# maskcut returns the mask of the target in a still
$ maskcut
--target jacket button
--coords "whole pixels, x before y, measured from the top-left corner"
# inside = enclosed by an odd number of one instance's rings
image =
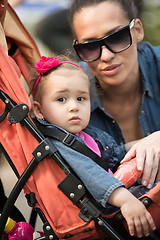
[[[107,145],[105,148],[105,151],[108,151],[109,149],[109,147]]]
[[[91,228],[87,228],[86,229],[85,228],[83,232],[85,232],[83,233],[88,232],[93,230]]]
[[[66,239],[74,236],[70,234],[66,234],[64,237],[64,239]]]

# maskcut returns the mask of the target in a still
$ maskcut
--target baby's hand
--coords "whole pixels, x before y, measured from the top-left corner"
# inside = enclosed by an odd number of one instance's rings
[[[120,207],[122,215],[123,215],[127,223],[129,232],[131,236],[135,236],[140,237],[149,235],[150,231],[149,230],[155,231],[156,227],[152,217],[143,204],[140,200],[139,200],[131,193],[125,188],[123,187],[119,187],[113,191],[108,200],[108,203],[118,207]]]
[[[129,232],[131,236],[132,236],[136,235],[137,237],[148,236],[149,234],[149,228],[153,230],[157,229],[156,228],[152,217],[145,207],[141,202],[141,201],[135,198],[132,198],[132,200],[125,202],[121,207],[121,211],[123,215],[127,222]]]

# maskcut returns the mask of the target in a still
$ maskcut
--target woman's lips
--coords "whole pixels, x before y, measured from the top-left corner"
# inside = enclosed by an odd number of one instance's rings
[[[111,65],[107,67],[102,70],[105,75],[111,76],[117,74],[120,68],[120,64],[113,64],[115,65]]]

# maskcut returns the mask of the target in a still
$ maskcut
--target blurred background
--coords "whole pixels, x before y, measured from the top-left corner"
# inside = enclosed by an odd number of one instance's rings
[[[49,54],[53,51],[48,43],[50,36],[56,37],[53,31],[54,29],[55,31],[55,26],[62,27],[64,23],[59,22],[63,16],[58,19],[51,19],[53,20],[48,19],[51,15],[53,16],[58,13],[64,10],[68,9],[72,1],[70,0],[8,0],[8,1],[15,11],[24,25],[32,36],[36,42],[40,50],[42,55],[45,54]],[[53,30],[49,28],[51,27],[49,26],[53,26]],[[46,22],[46,18],[47,20],[49,22]],[[38,36],[41,35],[40,37]],[[46,43],[47,40],[47,45]]]
[[[45,54],[59,53],[63,52],[67,47],[71,52],[72,46],[72,40],[73,38],[71,32],[70,27],[67,21],[67,10],[70,6],[73,0],[8,0],[15,10],[21,20],[27,29],[31,34],[36,42],[40,50],[42,55]],[[141,18],[144,28],[145,32],[145,36],[144,40],[151,42],[154,45],[160,45],[160,0],[134,0],[135,4],[135,9],[137,16]],[[74,51],[70,54],[75,58]]]
[[[144,28],[145,36],[144,40],[151,42],[154,45],[160,45],[160,0],[142,0],[137,1],[137,6],[139,1],[140,7],[140,18],[142,21]]]
[[[37,29],[40,25],[44,29],[44,24],[41,23],[50,15],[56,14],[62,10],[69,8],[73,0],[8,0],[11,4],[15,1],[20,2],[14,8],[16,12],[28,30],[34,38],[39,47],[42,52],[51,51],[53,50],[46,44],[38,36]],[[135,0],[137,14],[141,19],[143,23],[145,32],[145,40],[150,41],[154,45],[160,45],[160,0]],[[57,25],[57,27],[64,27],[64,31],[67,30],[62,24],[65,22],[59,22],[51,21],[49,22],[45,22],[46,26],[46,29],[53,30],[47,25]],[[51,32],[47,34],[51,34],[55,39],[56,32]],[[69,27],[67,23],[66,27],[67,28]],[[47,37],[43,36],[43,39]],[[66,15],[65,18],[66,21]],[[60,16],[59,19],[60,21]]]
[[[42,55],[52,55],[55,53],[59,53],[67,48],[72,48],[72,37],[71,32],[69,26],[67,22],[67,10],[71,4],[72,0],[8,0],[9,2],[14,8],[21,21],[32,36],[37,44]],[[137,15],[141,19],[144,26],[145,36],[144,40],[151,42],[154,45],[160,45],[160,0],[135,0],[135,8]],[[0,177],[2,180],[5,190],[6,195],[8,196],[16,181],[16,178],[5,159],[0,160]],[[16,201],[16,205],[24,215],[28,221],[30,214],[31,209],[28,206],[25,198],[23,192]],[[41,231],[41,223],[38,219],[36,229]],[[62,42],[62,48],[56,44]],[[73,52],[71,56],[75,57]],[[60,27],[61,31],[58,30]],[[60,37],[59,41],[57,39]]]

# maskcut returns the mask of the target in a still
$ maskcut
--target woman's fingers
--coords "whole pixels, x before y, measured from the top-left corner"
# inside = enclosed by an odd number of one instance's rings
[[[148,188],[151,188],[154,182],[159,182],[160,180],[160,131],[157,131],[149,136],[142,139],[132,146],[132,147],[121,162],[121,163],[126,162],[133,158],[134,157],[136,157],[137,161],[137,168],[139,171],[143,171],[142,180],[142,184]]]
[[[157,174],[156,181],[157,183],[160,182],[160,163],[159,161],[159,166]]]
[[[134,145],[126,154],[124,158],[122,159],[121,163],[122,163],[126,162],[130,160],[134,157],[136,156],[136,146]]]
[[[137,166],[137,169],[140,171],[144,171],[145,166],[146,162],[146,152],[145,147],[142,146],[144,145],[139,144],[139,146],[137,146],[136,151]]]
[[[148,178],[147,188],[148,188],[150,189],[153,185],[156,180],[156,176],[159,169],[159,156],[152,156],[153,158],[153,162],[151,167],[150,168],[150,177],[148,173],[148,177],[147,180]],[[149,158],[148,161],[149,163]]]
[[[160,177],[160,158],[158,152],[157,152],[153,150],[151,151],[147,151],[146,154],[146,159],[143,161],[145,162],[143,171],[142,180],[142,184],[148,188],[150,189],[153,185],[153,184],[156,180],[157,182]],[[138,157],[137,155],[137,159],[139,159]],[[157,176],[157,180],[156,178]]]

